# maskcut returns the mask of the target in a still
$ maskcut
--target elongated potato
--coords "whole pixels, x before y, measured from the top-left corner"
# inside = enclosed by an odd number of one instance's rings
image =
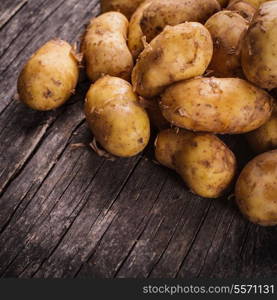
[[[129,30],[128,35],[128,46],[134,58],[136,59],[140,53],[144,50],[144,46],[143,39],[144,35],[141,28],[141,18],[142,20],[144,10],[149,6],[152,1],[153,0],[146,0],[141,4],[132,16],[130,20]]]
[[[261,127],[251,132],[246,135],[248,143],[249,143],[251,147],[255,152],[260,153],[275,149],[277,149],[277,105],[275,102],[274,105],[273,113],[270,119]]]
[[[144,149],[148,143],[150,135],[150,123],[146,112],[138,103],[137,97],[134,93],[131,86],[127,81],[115,77],[105,76],[91,86],[87,94],[85,106],[85,110],[86,118],[90,128],[96,139],[102,146],[106,150],[115,156],[124,157],[130,157],[136,155]]]
[[[253,159],[243,170],[237,182],[235,191],[236,201],[242,213],[252,222],[264,226],[272,226],[277,225],[277,150],[264,153]]]
[[[195,134],[191,132],[185,130],[181,130],[177,128],[166,129],[161,131],[158,135],[155,141],[155,157],[158,162],[163,165],[169,168],[175,170],[176,168],[174,155],[179,151],[182,150],[184,142],[188,139],[193,138]]]
[[[242,41],[248,28],[248,22],[242,17],[238,14],[231,11],[225,10],[217,13],[207,20],[205,26],[209,31],[213,39],[214,47],[213,56],[209,68],[213,72],[212,74],[217,77],[243,77],[243,74],[241,66],[241,51]]]
[[[248,21],[250,22],[252,19],[256,11],[256,8],[249,3],[245,1],[241,0],[232,0],[227,7],[227,10],[234,11],[236,12]]]
[[[146,41],[149,42],[159,34],[163,31],[164,28],[168,25],[174,26],[186,22],[198,22],[203,23],[211,16],[216,12],[220,10],[220,6],[217,0],[157,0],[159,1],[154,1],[144,10],[142,19],[141,20],[141,27],[142,31],[146,37]]]
[[[231,184],[236,171],[236,160],[234,155],[230,149],[218,138],[215,135],[209,134],[194,133],[192,137],[190,132],[187,139],[184,139],[180,150],[175,153],[174,157],[176,170],[181,176],[190,189],[195,193],[206,198],[217,198],[221,196]]]
[[[19,97],[21,101],[32,109],[44,111],[51,110],[59,107],[67,101],[74,92],[78,81],[79,72],[78,65],[78,60],[71,46],[67,42],[57,39],[55,40],[50,40],[31,56],[23,68],[18,79],[17,85]]]
[[[277,58],[276,60],[277,51],[277,1],[271,1],[261,5],[254,17],[251,23],[243,43],[242,52],[242,66],[247,79],[262,88],[271,89],[277,88]]]
[[[87,75],[93,82],[100,78],[101,76],[106,75],[114,76],[129,80],[133,66],[133,59],[127,45],[127,41],[128,21],[125,16],[117,12],[109,12],[91,20],[83,39],[82,45],[82,49],[86,66]]]
[[[123,14],[128,18],[130,18],[140,4],[143,3],[144,0],[101,0],[101,11],[104,12],[113,11],[117,11]]]
[[[160,104],[162,112],[165,118],[174,125],[183,128],[195,131],[200,131],[217,133],[222,134],[234,134],[245,133],[256,129],[262,126],[271,116],[273,99],[269,94],[262,90],[243,80],[236,78],[212,78],[198,78],[180,82],[172,85],[162,94]]]
[[[174,82],[198,76],[203,74],[210,62],[213,51],[212,39],[207,29],[202,24],[193,22],[189,22],[173,26],[167,26],[161,34],[156,37],[140,55],[132,73],[132,81],[135,91],[143,97],[150,98],[155,96],[162,92],[165,87]]]

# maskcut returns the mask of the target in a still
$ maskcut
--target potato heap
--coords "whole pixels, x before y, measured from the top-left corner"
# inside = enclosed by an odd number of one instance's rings
[[[277,116],[277,104],[271,92],[277,88],[277,1],[246,0],[101,0],[103,14],[91,20],[83,36],[80,56],[66,41],[52,40],[43,46],[28,60],[18,79],[18,91],[21,101],[33,109],[48,110],[57,108],[67,101],[77,85],[79,73],[79,59],[82,55],[88,79],[92,82],[85,100],[85,116],[96,141],[109,153],[118,157],[132,157],[143,151],[150,141],[150,122],[159,133],[155,141],[155,157],[159,163],[177,172],[192,192],[205,198],[217,198],[229,192],[237,174],[237,161],[235,155],[221,139],[221,135],[244,135],[252,149],[260,155],[248,163],[239,176],[235,189],[235,196],[239,209],[250,221],[265,226],[277,225],[277,149]]]

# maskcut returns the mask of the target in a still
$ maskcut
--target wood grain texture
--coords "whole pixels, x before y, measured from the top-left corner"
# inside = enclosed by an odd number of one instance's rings
[[[83,73],[76,93],[68,103],[58,110],[50,112],[38,112],[28,109],[15,99],[17,77],[23,64],[34,51],[51,38],[60,37],[72,43],[78,41],[89,20],[99,13],[99,2],[90,0],[54,0],[7,1],[0,8],[5,13],[0,22],[0,83],[0,273],[1,277],[44,278],[73,278],[77,277],[132,278],[245,277],[277,276],[277,227],[263,228],[249,223],[240,215],[232,198],[226,196],[216,200],[203,199],[190,193],[175,173],[153,163],[152,142],[144,153],[131,159],[118,159],[113,162],[97,156],[88,146],[92,138],[85,121],[83,111],[83,101],[90,84]],[[242,138],[224,137],[225,141],[238,156],[240,168],[252,157]]]

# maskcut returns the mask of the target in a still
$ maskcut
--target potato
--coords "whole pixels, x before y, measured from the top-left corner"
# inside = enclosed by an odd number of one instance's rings
[[[160,104],[163,115],[173,125],[195,131],[200,131],[217,133],[222,134],[236,134],[248,132],[256,129],[262,126],[271,116],[273,99],[269,94],[245,81],[237,78],[198,78],[180,82],[172,85],[162,94]]]
[[[59,107],[67,101],[74,92],[78,81],[79,72],[78,65],[78,59],[71,46],[66,42],[59,39],[55,39],[47,42],[31,56],[23,68],[18,78],[17,87],[20,100],[29,107],[36,110],[45,111],[51,110]]]
[[[260,87],[267,89],[273,89],[277,87],[277,61],[276,57],[277,53],[277,1],[271,1],[261,5],[254,17],[251,23],[243,43],[242,52],[242,66],[247,79]]]
[[[220,6],[217,0],[158,0],[153,2],[143,11],[143,16],[141,20],[141,27],[142,31],[146,37],[146,41],[149,42],[159,34],[168,25],[174,26],[188,21],[191,22],[198,22],[203,23],[211,16],[216,12],[220,10]]]
[[[268,122],[267,122],[261,127],[251,132],[246,135],[248,143],[249,143],[251,147],[255,152],[260,153],[275,149],[277,149],[277,105],[275,102],[272,116],[271,117]]]
[[[243,73],[241,67],[241,53],[242,39],[243,39],[248,27],[248,22],[242,17],[238,14],[231,11],[225,10],[217,13],[207,20],[205,26],[209,31],[212,37],[214,45],[214,50],[212,59],[209,68],[214,76],[221,77],[243,77]]]
[[[176,168],[174,158],[175,154],[180,150],[181,150],[183,145],[187,139],[191,139],[194,135],[194,134],[190,132],[185,130],[181,130],[177,128],[166,129],[161,131],[158,135],[155,141],[155,157],[158,162],[163,165],[171,169],[175,170]]]
[[[84,57],[88,77],[94,82],[102,76],[107,75],[123,78],[121,79],[129,80],[133,66],[133,59],[127,45],[127,41],[128,21],[125,16],[117,12],[109,12],[92,19],[83,38],[82,45],[82,50]]]
[[[236,160],[234,155],[230,149],[218,138],[214,135],[210,134],[200,134],[202,133],[193,134],[193,137],[189,132],[189,138],[183,140],[183,143],[181,148],[174,156],[176,170],[181,176],[189,188],[195,193],[206,198],[217,198],[221,196],[231,184],[236,171]]]
[[[264,226],[272,226],[277,225],[277,150],[264,153],[255,158],[250,162],[247,165],[243,170],[237,182],[235,191],[236,201],[242,214],[252,222]]]
[[[227,6],[227,10],[234,11],[236,12],[248,21],[250,22],[252,19],[256,11],[256,8],[249,3],[242,0],[234,0],[230,2],[231,3]]]
[[[130,18],[140,4],[144,2],[144,0],[101,0],[101,11],[104,12],[113,11],[117,11],[123,14],[128,18]]]
[[[194,22],[187,22],[174,26],[167,26],[161,34],[156,37],[140,55],[132,73],[132,81],[135,91],[143,97],[150,98],[155,96],[162,92],[165,87],[171,83],[203,74],[210,62],[213,51],[212,39],[207,29],[202,24]]]
[[[257,9],[258,7],[259,9],[260,5],[266,2],[270,1],[272,0],[242,0],[250,4]],[[231,1],[232,3],[232,0]]]
[[[148,143],[150,135],[150,123],[146,112],[138,103],[137,97],[134,93],[131,86],[127,81],[115,77],[105,76],[91,86],[87,94],[85,106],[85,112],[87,121],[92,132],[96,140],[101,144],[104,149],[115,156],[124,157],[129,157],[134,156],[143,150]]]
[[[144,50],[144,44],[142,40],[144,36],[144,35],[141,29],[141,25],[140,25],[144,10],[149,6],[152,1],[150,0],[145,0],[138,8],[132,16],[130,20],[129,30],[128,35],[128,46],[134,58],[136,59],[140,53]]]

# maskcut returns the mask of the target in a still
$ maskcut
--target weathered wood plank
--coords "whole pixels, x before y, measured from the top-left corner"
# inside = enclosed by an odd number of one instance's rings
[[[27,0],[6,0],[0,2],[0,30],[19,10],[29,1]]]

